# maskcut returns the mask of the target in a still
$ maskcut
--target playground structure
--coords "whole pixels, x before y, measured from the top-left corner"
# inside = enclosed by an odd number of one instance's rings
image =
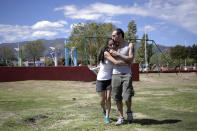
[[[52,58],[52,59],[54,62],[55,66],[59,65],[58,64],[57,59],[57,53],[54,47],[49,47],[51,50],[50,54]]]
[[[107,39],[109,39],[108,37],[98,36],[94,37],[96,36],[86,36],[82,39],[84,39],[84,49],[86,56],[86,62],[88,65],[88,58],[89,54],[87,49],[87,45],[89,41],[90,42],[92,41],[88,39],[95,39],[93,40],[98,39],[96,40],[100,39],[104,39],[103,43],[105,43]],[[145,62],[146,68],[148,68],[147,55],[146,46],[147,42],[151,42],[152,45],[156,45],[155,46],[162,55],[166,62],[167,63],[169,64],[168,60],[163,53],[159,47],[155,42],[154,40],[146,39],[145,40],[145,52],[144,50],[145,54]],[[126,41],[130,41],[135,40],[135,41],[140,40],[144,40],[142,39],[126,39]],[[99,48],[104,47],[100,45],[99,47],[98,45]]]
[[[68,43],[68,39],[66,39],[65,42],[65,66],[73,65],[72,64],[73,62],[74,66],[77,66],[77,48],[76,47],[72,47],[70,48],[66,47],[67,43]],[[71,63],[69,62],[70,60],[71,58]]]

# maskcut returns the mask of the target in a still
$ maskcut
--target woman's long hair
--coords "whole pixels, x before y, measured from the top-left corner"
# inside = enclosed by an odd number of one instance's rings
[[[104,53],[105,51],[109,51],[109,49],[108,45],[110,40],[111,40],[113,39],[109,38],[106,43],[105,45],[101,50],[99,56],[99,62],[105,63],[104,62]]]

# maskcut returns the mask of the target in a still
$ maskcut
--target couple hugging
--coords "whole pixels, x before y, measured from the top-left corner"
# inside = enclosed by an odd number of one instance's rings
[[[100,65],[100,69],[97,76],[96,86],[96,90],[98,93],[100,97],[100,102],[102,110],[105,120],[106,124],[110,122],[110,118],[109,118],[111,106],[111,96],[116,103],[119,115],[118,122],[117,120],[116,125],[121,125],[125,123],[126,122],[123,115],[123,100],[125,101],[127,108],[127,121],[132,123],[133,119],[132,111],[131,109],[132,99],[131,99],[134,94],[134,92],[132,84],[131,66],[134,56],[133,48],[133,44],[128,42],[124,41],[124,33],[121,28],[115,29],[112,33],[112,38],[107,41],[105,46],[101,49],[99,56]]]

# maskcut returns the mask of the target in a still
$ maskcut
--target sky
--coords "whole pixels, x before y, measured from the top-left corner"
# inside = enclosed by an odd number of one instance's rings
[[[114,24],[117,28],[121,28],[125,31],[127,31],[127,24],[133,19],[137,25],[137,34],[140,39],[144,33],[148,33],[149,39],[154,40],[158,44],[169,46],[181,45],[190,46],[197,43],[197,0],[0,0],[0,43],[6,43],[26,41],[41,39],[45,39],[68,38],[72,30],[73,25],[80,23],[85,23],[88,21]]]

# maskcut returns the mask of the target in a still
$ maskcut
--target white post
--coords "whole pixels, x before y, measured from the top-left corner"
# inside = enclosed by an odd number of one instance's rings
[[[58,65],[57,60],[57,53],[55,49],[55,47],[48,47],[51,49],[51,53],[50,53],[54,62],[55,66],[57,66]],[[53,55],[54,53],[54,57]]]
[[[185,57],[185,63],[184,70],[187,70],[187,66],[186,59]],[[184,46],[185,48],[186,42],[185,40]]]
[[[146,42],[146,26],[145,28],[145,71],[148,71],[148,64],[147,59],[147,55]]]
[[[19,42],[18,44],[18,48],[14,48],[17,52],[17,56],[18,62],[17,60],[18,65],[18,67],[20,62],[19,61],[20,57],[19,59]]]
[[[19,43],[18,41],[18,67],[20,64],[20,57],[19,52],[20,54],[19,50],[20,52]]]
[[[57,60],[57,54],[55,50],[54,54],[55,52],[54,62],[56,67],[58,65]]]

